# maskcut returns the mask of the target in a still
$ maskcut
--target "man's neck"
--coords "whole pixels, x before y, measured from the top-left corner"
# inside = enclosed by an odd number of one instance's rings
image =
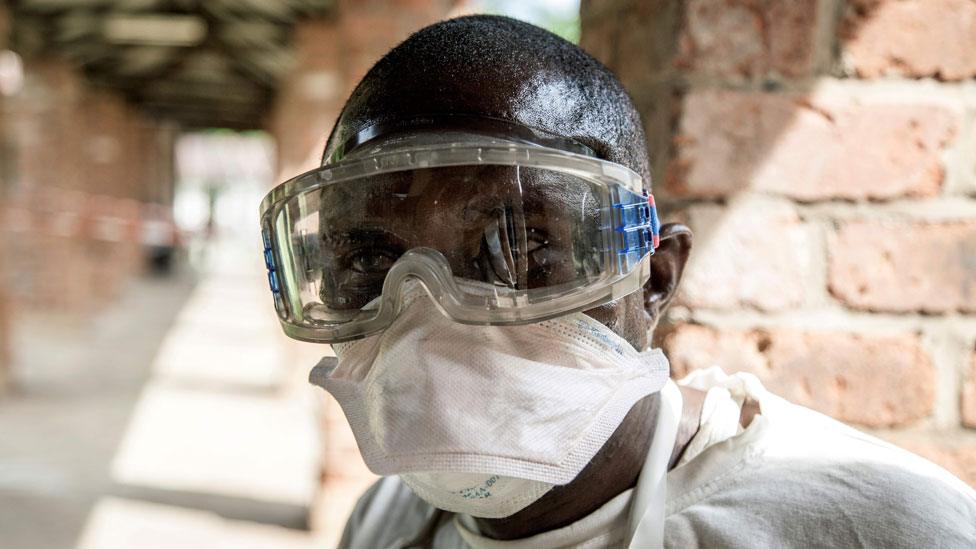
[[[600,451],[571,483],[561,486],[557,486],[537,501],[515,514],[501,519],[475,519],[481,534],[495,539],[508,540],[527,537],[566,526],[590,514],[619,494],[635,485],[644,464],[656,424],[660,395],[656,393],[646,397],[633,406],[623,421]],[[675,448],[671,461],[672,467],[697,431],[703,400],[703,392],[681,388],[684,403]]]

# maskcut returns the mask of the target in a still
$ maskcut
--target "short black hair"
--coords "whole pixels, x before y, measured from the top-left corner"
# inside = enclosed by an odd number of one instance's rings
[[[648,183],[650,174],[646,141],[640,117],[631,99],[617,78],[602,64],[577,46],[550,32],[528,23],[502,16],[474,15],[442,21],[421,29],[389,52],[370,69],[349,97],[326,144],[323,162],[340,146],[366,127],[389,125],[412,118],[446,115],[494,118],[574,139],[592,149],[599,157],[625,165],[643,176]]]

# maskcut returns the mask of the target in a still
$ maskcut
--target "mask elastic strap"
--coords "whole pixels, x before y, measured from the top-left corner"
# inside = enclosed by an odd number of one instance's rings
[[[633,549],[662,548],[664,544],[664,531],[667,479],[667,468],[674,448],[683,405],[683,401],[680,391],[675,383],[669,380],[662,389],[656,427],[646,461],[635,489],[630,518],[631,539],[628,548]]]

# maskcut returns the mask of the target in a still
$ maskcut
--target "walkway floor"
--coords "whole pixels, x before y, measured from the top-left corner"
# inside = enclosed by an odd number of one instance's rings
[[[326,546],[306,531],[307,512],[318,483],[319,443],[315,426],[315,395],[303,380],[304,372],[289,368],[257,256],[250,242],[224,240],[211,247],[206,270],[195,281],[186,276],[136,281],[120,301],[82,324],[35,312],[19,320],[14,336],[17,385],[14,394],[0,399],[0,546],[9,549],[75,548],[79,549],[227,547],[295,549]]]

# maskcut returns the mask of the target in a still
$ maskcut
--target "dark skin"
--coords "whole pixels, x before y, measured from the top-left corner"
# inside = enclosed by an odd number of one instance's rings
[[[592,149],[598,157],[629,167],[650,182],[650,168],[641,119],[625,90],[607,69],[568,42],[526,23],[493,16],[474,16],[442,22],[424,29],[391,51],[365,76],[347,102],[328,141],[322,160],[328,163],[334,153],[356,154],[356,146],[344,151],[346,141],[365,128],[381,126],[403,130],[416,117],[448,115],[500,120],[569,138]],[[659,395],[650,395],[637,403],[596,456],[570,484],[557,487],[520,512],[502,519],[476,519],[482,534],[497,539],[517,539],[562,527],[586,516],[623,491],[634,486],[645,461],[655,426]],[[487,208],[449,208],[453,196],[490,195],[496,191],[476,181],[465,183],[464,192],[442,194],[436,209],[429,205],[400,209],[363,208],[364,212],[384,212],[376,227],[395,227],[398,235],[379,237],[388,254],[350,256],[348,263],[383,270],[408,247],[423,245],[441,250],[464,249],[463,258],[447,258],[454,272],[481,279],[493,272],[504,280],[497,261],[485,263],[472,245],[481,241]],[[692,246],[692,232],[681,224],[664,225],[661,245],[651,259],[652,275],[643,288],[623,298],[585,312],[641,350],[648,348],[653,331],[674,296]],[[681,388],[684,404],[671,464],[675,464],[698,429],[704,394],[698,391]],[[375,283],[361,272],[355,276],[323,281],[323,302],[333,298],[358,308],[354,290]],[[740,421],[745,426],[757,409],[747,404]],[[348,197],[334,198],[352,209]],[[421,129],[438,131],[436,124]],[[334,242],[350,241],[339,235]]]
[[[495,539],[506,540],[523,538],[563,527],[583,518],[623,491],[635,486],[652,440],[658,410],[659,394],[652,394],[637,402],[604,446],[571,483],[556,487],[534,503],[511,516],[498,519],[475,518],[481,534]],[[647,348],[661,316],[673,299],[692,246],[692,233],[685,225],[667,224],[661,228],[661,245],[651,258],[652,275],[640,292],[583,313],[611,328],[640,351]],[[673,468],[698,430],[705,393],[698,390],[679,386],[683,399],[682,413],[668,469]],[[739,423],[745,428],[759,411],[757,403],[747,401],[742,410]]]
[[[586,516],[620,493],[636,484],[652,440],[658,410],[659,394],[652,394],[637,402],[602,448],[571,483],[554,488],[536,502],[511,516],[498,519],[476,518],[481,534],[497,539],[518,539],[565,526]],[[622,299],[582,312],[602,323],[626,340],[636,349],[643,350],[648,347],[654,329],[673,298],[692,246],[692,232],[681,224],[666,224],[661,231],[661,245],[651,257],[652,276],[640,290]],[[410,248],[422,245],[444,250],[459,246],[458,231],[444,231],[437,229],[441,224],[427,222],[439,212],[444,216],[463,207],[463,198],[472,193],[436,193],[428,200],[410,207],[391,208],[378,203],[366,204],[362,213],[350,217],[369,227],[368,212],[381,212],[387,219],[386,226],[400,238],[408,237],[409,241],[399,243],[399,247]],[[704,397],[704,392],[680,386],[683,398],[682,414],[669,468],[674,466],[697,431]],[[345,254],[352,255],[357,262],[375,266],[380,270],[388,268],[386,255],[399,253],[390,239],[377,235],[377,241],[369,246],[355,245],[346,253],[339,248],[328,250],[334,261]],[[741,423],[746,426],[757,411],[753,404],[743,407]]]
[[[652,394],[637,402],[609,440],[577,477],[568,484],[556,487],[531,505],[511,516],[499,519],[476,519],[480,532],[488,537],[505,540],[522,538],[565,526],[586,516],[617,495],[635,485],[649,449],[656,421],[659,399],[659,394]],[[673,298],[692,246],[692,232],[681,224],[668,224],[663,227],[661,244],[652,257],[652,275],[641,291],[614,302],[584,312],[626,339],[635,349],[642,350],[648,347],[653,330]],[[673,467],[698,429],[704,394],[698,390],[681,388],[684,401],[679,429],[669,468]]]
[[[493,218],[472,213],[474,195],[481,210],[492,211],[492,207],[509,199],[502,191],[507,174],[504,170],[481,171],[474,180],[450,181],[450,172],[437,173],[439,185],[428,185],[417,199],[390,200],[393,192],[351,196],[327,196],[324,202],[345,204],[341,213],[329,208],[321,212],[333,229],[322,248],[333,264],[349,266],[323,286],[323,301],[332,301],[341,296],[357,306],[374,297],[391,263],[407,249],[424,246],[440,250],[468,249],[467,259],[478,254],[478,243],[483,237],[482,225],[490,225]],[[481,533],[497,539],[515,539],[562,527],[587,515],[623,491],[634,486],[645,461],[655,427],[659,395],[654,393],[637,402],[601,450],[571,483],[553,489],[536,502],[512,516],[499,519],[477,519]],[[692,232],[681,224],[667,224],[661,230],[661,244],[651,259],[652,275],[642,289],[616,301],[584,311],[629,342],[638,351],[648,348],[654,328],[673,298],[692,246]],[[682,387],[684,405],[671,465],[675,463],[698,429],[704,393]],[[546,219],[526,219],[525,232],[532,232],[536,224],[555,248],[561,230]],[[447,257],[456,275],[482,279],[484,270],[468,266],[472,261]],[[549,204],[566,199],[565,207],[574,208],[574,196],[567,197],[554,185],[541,198]],[[469,188],[479,186],[480,192],[455,192],[458,187]],[[367,293],[365,289],[375,280],[376,286]],[[485,261],[489,274],[493,273],[490,261]],[[357,292],[367,294],[357,299]],[[454,220],[464,219],[459,226]]]

